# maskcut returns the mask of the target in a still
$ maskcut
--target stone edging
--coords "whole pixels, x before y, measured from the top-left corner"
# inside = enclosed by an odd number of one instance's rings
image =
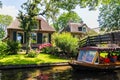
[[[26,68],[36,68],[43,67],[56,66],[69,66],[68,62],[63,62],[59,63],[48,63],[36,64],[32,64],[18,65],[0,65],[0,69],[13,69]]]

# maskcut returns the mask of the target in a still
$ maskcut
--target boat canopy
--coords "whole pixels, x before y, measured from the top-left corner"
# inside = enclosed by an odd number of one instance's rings
[[[79,49],[82,50],[96,50],[101,52],[102,51],[120,51],[120,47],[96,47],[88,46],[90,47],[84,47]]]

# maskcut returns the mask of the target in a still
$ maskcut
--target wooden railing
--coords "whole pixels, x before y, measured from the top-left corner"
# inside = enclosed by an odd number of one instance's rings
[[[114,32],[108,33],[101,35],[93,36],[89,36],[86,38],[82,40],[80,40],[79,45],[80,47],[91,46],[96,46],[98,44],[119,44],[120,42],[120,31],[118,32]]]

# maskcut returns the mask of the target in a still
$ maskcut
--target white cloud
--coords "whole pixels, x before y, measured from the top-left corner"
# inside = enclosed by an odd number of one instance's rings
[[[13,17],[15,19],[18,13],[18,10],[14,7],[16,6],[6,6],[2,5],[4,6],[0,9],[0,14],[9,15]]]

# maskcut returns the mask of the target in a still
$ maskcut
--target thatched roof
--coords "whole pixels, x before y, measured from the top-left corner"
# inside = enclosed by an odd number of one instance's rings
[[[54,32],[56,30],[48,24],[43,18],[39,17],[36,18],[40,21],[41,21],[41,27],[40,25],[41,28],[36,31],[43,31]],[[20,28],[20,23],[18,19],[16,19],[6,28],[9,29],[22,30],[22,28]]]
[[[64,27],[66,28],[60,30],[60,32],[67,31],[73,33],[82,34],[80,33],[85,34],[86,32],[81,31],[80,32],[78,28],[81,27],[85,27],[87,32],[88,30],[89,32],[90,28],[88,28],[88,26],[86,24],[82,23],[75,23],[69,22],[67,26],[68,27]]]
[[[78,27],[83,27],[83,25],[79,23],[69,23],[70,31],[70,32],[75,33],[85,33],[83,32],[78,30]]]

